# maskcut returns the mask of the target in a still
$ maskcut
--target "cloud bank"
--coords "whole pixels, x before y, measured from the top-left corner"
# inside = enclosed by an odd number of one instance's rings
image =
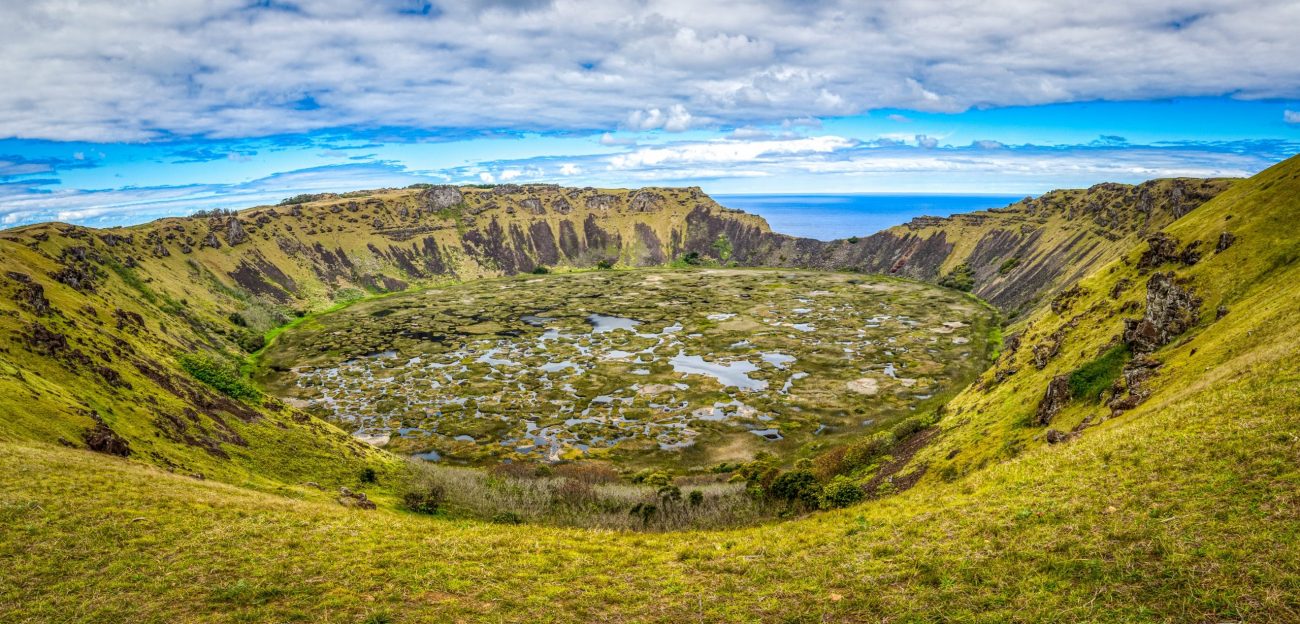
[[[929,0],[892,3],[846,1],[697,2],[693,0],[511,1],[334,0],[255,2],[241,0],[33,1],[0,5],[0,59],[0,137],[106,142],[154,140],[182,137],[243,138],[343,127],[565,131],[625,129],[675,132],[715,124],[736,127],[804,118],[849,115],[882,107],[929,111],[1080,101],[1226,95],[1243,98],[1300,98],[1300,3],[1290,0],[1235,2],[1204,0],[1049,2]]]

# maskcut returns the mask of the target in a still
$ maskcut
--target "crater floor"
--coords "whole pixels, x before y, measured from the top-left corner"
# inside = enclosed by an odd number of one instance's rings
[[[698,466],[749,459],[759,450],[799,457],[939,404],[942,395],[966,384],[984,366],[991,312],[963,294],[927,285],[875,276],[783,270],[719,269],[604,271],[478,281],[367,301],[310,320],[280,336],[261,358],[262,381],[274,394],[332,420],[369,442],[439,461],[490,463],[506,459],[546,461],[601,457],[634,466]]]

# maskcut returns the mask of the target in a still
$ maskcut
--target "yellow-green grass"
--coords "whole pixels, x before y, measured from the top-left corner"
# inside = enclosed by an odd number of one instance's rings
[[[497,525],[432,519],[386,509],[370,512],[345,509],[314,492],[297,499],[192,479],[83,451],[6,442],[0,449],[0,559],[0,620],[18,622],[90,621],[355,622],[383,613],[400,622],[443,621],[1220,621],[1287,622],[1300,617],[1300,413],[1300,368],[1294,358],[1273,357],[1242,367],[1217,386],[1187,389],[1168,401],[1139,408],[1122,422],[1062,447],[1041,447],[955,483],[926,484],[889,499],[781,524],[717,533],[630,534]]]

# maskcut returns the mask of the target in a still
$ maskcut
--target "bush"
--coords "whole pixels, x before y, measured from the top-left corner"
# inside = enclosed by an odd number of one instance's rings
[[[260,400],[261,394],[254,386],[242,377],[234,364],[207,354],[185,354],[178,359],[180,366],[196,379],[224,394],[236,399],[255,401]]]
[[[868,464],[891,448],[896,441],[891,432],[879,432],[871,436],[859,440],[850,445],[845,452],[844,461],[848,471]]]
[[[920,416],[912,416],[896,424],[891,431],[893,437],[897,440],[903,440],[925,429],[929,426],[928,420],[924,417]]]
[[[266,342],[264,335],[260,333],[252,331],[243,331],[238,334],[236,340],[239,347],[244,351],[248,353],[253,353],[261,349],[265,346]]]
[[[514,512],[505,511],[493,515],[491,521],[498,524],[506,524],[515,525],[522,524],[523,520],[521,516]]]
[[[439,484],[425,482],[411,485],[402,495],[403,506],[413,512],[425,514],[436,514],[445,500],[445,491]]]
[[[855,244],[859,242],[860,238],[856,236],[852,236],[847,239],[848,243],[853,244]]]
[[[377,473],[373,468],[367,467],[360,472],[359,481],[364,484],[373,484],[377,482]]]
[[[719,260],[725,262],[730,258],[733,251],[733,247],[731,242],[725,233],[719,235],[711,245],[711,246]]]
[[[703,263],[699,253],[693,251],[685,254],[681,257],[681,261],[687,265],[697,266]]]
[[[999,275],[1005,275],[1018,266],[1021,262],[1021,258],[1017,256],[1008,259],[1002,263],[998,270]]]
[[[549,268],[545,266],[539,265],[534,268],[531,272],[532,274],[539,275],[549,274],[551,272]]]
[[[938,283],[941,286],[967,292],[971,291],[974,285],[973,276],[973,271],[967,264],[963,263],[955,267],[952,272],[942,278]]]
[[[862,500],[865,496],[864,490],[856,483],[841,474],[835,477],[823,488],[820,499],[821,507],[826,509],[846,507]]]
[[[793,470],[781,474],[774,479],[768,489],[769,495],[774,498],[792,504],[800,503],[810,506],[816,505],[821,492],[821,488],[812,472],[805,470]]]

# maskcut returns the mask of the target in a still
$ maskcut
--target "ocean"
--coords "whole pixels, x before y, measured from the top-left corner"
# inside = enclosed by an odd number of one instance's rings
[[[948,216],[952,214],[1005,206],[1020,200],[1026,196],[976,195],[791,194],[748,195],[712,195],[721,205],[759,215],[766,219],[774,231],[791,235],[826,240],[856,236],[863,237],[893,226],[905,223],[917,216]]]

